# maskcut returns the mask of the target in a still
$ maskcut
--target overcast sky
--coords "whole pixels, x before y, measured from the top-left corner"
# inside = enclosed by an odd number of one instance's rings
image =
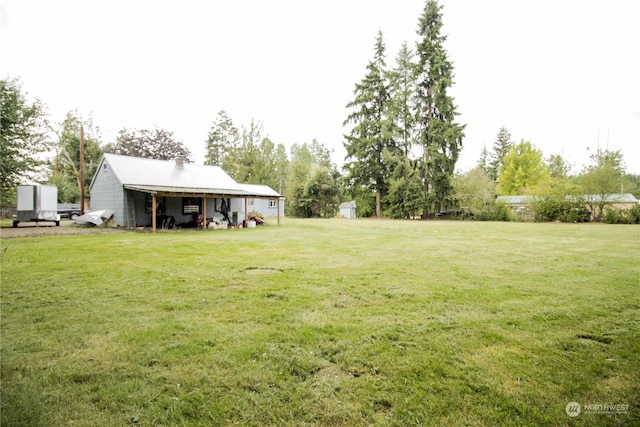
[[[104,142],[111,142],[119,129],[166,129],[191,149],[197,163],[203,163],[206,136],[219,110],[225,109],[238,128],[253,119],[262,123],[269,138],[288,147],[315,139],[334,151],[334,161],[340,165],[344,159],[342,123],[349,112],[344,107],[353,97],[354,85],[364,77],[379,28],[383,32],[387,48],[387,65],[394,65],[399,48],[405,40],[415,52],[417,22],[425,0],[356,0],[134,1],[0,0],[0,77],[19,77],[25,92],[47,104],[53,121],[61,122],[68,111],[76,110],[102,128]],[[507,127],[515,141],[529,140],[546,155],[562,154],[578,171],[597,147],[623,151],[629,172],[640,173],[640,9],[640,0],[520,0],[441,0],[447,49],[455,68],[455,84],[451,90],[459,110],[458,122],[467,126],[458,170],[473,168],[485,143],[490,149],[501,126]]]

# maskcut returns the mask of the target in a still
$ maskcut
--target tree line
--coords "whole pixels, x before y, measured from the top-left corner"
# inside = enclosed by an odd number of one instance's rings
[[[373,44],[373,54],[362,79],[354,85],[353,98],[346,106],[343,144],[347,154],[342,171],[331,161],[332,151],[316,140],[295,144],[287,151],[284,145],[271,140],[259,120],[237,126],[224,109],[219,111],[204,142],[206,165],[219,165],[238,182],[268,185],[286,197],[286,215],[306,217],[331,217],[336,215],[341,201],[356,200],[360,217],[425,218],[445,212],[490,219],[504,219],[510,217],[504,207],[495,204],[496,195],[537,194],[537,220],[564,220],[574,208],[566,205],[579,194],[599,194],[601,199],[624,188],[638,196],[638,176],[626,174],[622,153],[603,150],[592,153],[592,163],[575,175],[560,155],[544,159],[542,153],[528,140],[515,144],[505,126],[500,129],[491,150],[484,148],[476,168],[464,173],[456,172],[456,164],[461,151],[465,125],[456,122],[457,108],[449,90],[453,84],[453,66],[445,48],[446,36],[441,32],[443,24],[442,7],[434,0],[427,0],[417,23],[418,40],[413,51],[405,41],[398,53],[393,66],[388,66],[384,34],[379,30]],[[60,202],[78,202],[82,185],[86,192],[103,152],[167,160],[180,156],[191,162],[194,158],[188,148],[169,131],[162,129],[121,129],[114,141],[103,143],[100,129],[90,117],[84,118],[76,111],[70,111],[61,123],[53,124],[47,120],[46,107],[40,100],[29,101],[18,79],[7,78],[0,81],[2,107],[0,173],[3,207],[15,203],[15,185],[28,180],[57,184]],[[80,182],[79,166],[80,129],[84,131],[85,182]],[[601,220],[605,213],[601,202],[594,202],[593,210]]]
[[[283,144],[276,144],[266,135],[261,123],[253,120],[248,125],[236,126],[225,111],[221,110],[213,121],[205,144],[206,164],[219,165],[239,182],[269,185],[286,197],[287,215],[306,217],[331,217],[336,215],[340,201],[357,199],[359,216],[375,216],[379,200],[386,216],[401,218],[419,216],[424,205],[423,185],[416,157],[410,157],[408,146],[404,144],[398,159],[391,156],[388,150],[382,152],[380,159],[392,160],[388,185],[379,191],[350,175],[356,167],[355,162],[349,163],[343,175],[331,160],[332,151],[317,141],[292,145],[288,153]],[[168,160],[181,156],[192,162],[191,152],[168,131],[161,129],[146,130],[122,129],[113,143],[103,143],[99,127],[94,124],[91,117],[82,119],[76,111],[69,112],[63,122],[55,125],[47,123],[44,105],[38,100],[29,102],[17,79],[0,81],[2,99],[0,168],[2,187],[2,206],[12,206],[15,202],[15,186],[27,180],[57,184],[60,202],[78,202],[80,185],[85,185],[85,194],[103,152]],[[613,221],[604,208],[604,200],[608,194],[629,192],[640,198],[640,176],[626,172],[623,156],[619,151],[599,150],[591,154],[591,162],[578,172],[558,154],[547,158],[529,141],[514,142],[509,131],[503,126],[497,134],[492,149],[484,148],[475,168],[467,172],[457,172],[451,177],[447,212],[484,219],[510,219],[507,207],[495,203],[496,195],[526,194],[535,196],[535,219],[572,221],[572,216],[582,204],[577,197],[586,194],[597,196],[588,200],[597,220]],[[85,182],[79,183],[79,152],[81,127],[84,131]]]
[[[193,157],[189,149],[169,131],[162,129],[121,129],[113,142],[103,143],[100,127],[94,123],[92,117],[82,118],[77,111],[70,111],[61,123],[52,123],[47,120],[46,107],[39,99],[30,102],[19,80],[6,78],[0,81],[1,110],[0,144],[0,173],[2,206],[15,206],[17,185],[29,182],[57,184],[59,202],[76,203],[80,201],[80,187],[84,186],[85,194],[89,194],[89,186],[103,153],[108,153],[164,160],[172,160],[179,156],[192,163]],[[289,154],[283,144],[275,144],[265,133],[261,123],[253,120],[246,126],[236,127],[225,111],[221,110],[213,122],[205,144],[205,165],[219,165],[238,182],[267,185],[286,196],[286,214],[294,216],[313,217],[332,217],[337,212],[343,191],[341,176],[335,164],[331,162],[331,151],[317,141],[292,145]],[[84,136],[84,153],[85,165],[84,182],[80,182],[80,140],[81,128]]]
[[[616,222],[640,222],[640,205],[625,213],[606,208],[609,196],[627,192],[640,199],[640,175],[627,173],[624,158],[620,151],[598,148],[590,154],[590,163],[582,167],[580,171],[574,172],[574,166],[557,154],[545,158],[541,150],[529,141],[514,142],[508,129],[503,126],[497,134],[491,151],[485,145],[475,168],[465,174],[456,174],[453,184],[458,206],[479,213],[481,218],[506,220],[515,219],[507,206],[495,203],[495,196],[521,195],[530,196],[531,203],[528,208],[534,220],[574,222],[593,219],[597,221]],[[584,216],[589,212],[589,217]]]

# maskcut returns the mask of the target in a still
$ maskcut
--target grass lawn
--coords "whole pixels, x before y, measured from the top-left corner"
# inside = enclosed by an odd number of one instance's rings
[[[172,426],[251,425],[479,425],[640,425],[640,227],[622,225],[360,220],[285,220],[282,225],[245,230],[136,233],[1,239],[1,420],[3,426],[120,425]],[[583,408],[578,417],[569,417],[564,408],[574,400]],[[593,405],[619,405],[615,410]]]

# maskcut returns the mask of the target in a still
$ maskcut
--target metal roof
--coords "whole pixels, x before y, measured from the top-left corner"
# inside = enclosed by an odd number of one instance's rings
[[[126,189],[149,193],[157,194],[161,195],[166,194],[171,194],[189,196],[206,195],[204,194],[220,196],[229,196],[248,197],[247,193],[244,191],[226,189],[208,188],[173,187],[167,186],[157,186],[137,185],[125,184],[124,186]]]
[[[592,194],[583,196],[584,200],[588,202],[598,202],[602,201],[605,203],[639,203],[640,201],[635,198],[631,193],[621,193],[617,194],[608,194],[604,195]]]
[[[514,196],[499,196],[497,197],[497,201],[502,201],[508,204],[513,205],[521,205],[519,204],[526,205],[531,200],[531,196],[521,195],[516,195]]]
[[[247,197],[281,197],[278,193],[267,186],[258,186],[236,183],[220,166],[200,165],[184,162],[180,168],[174,160],[161,160],[142,158],[105,153],[94,178],[109,167],[123,186],[128,189],[151,193],[202,195],[208,194],[213,195]]]
[[[258,197],[283,197],[270,187],[266,185],[248,184],[239,184],[240,186],[245,192]]]
[[[352,208],[356,208],[356,202],[354,201],[347,201],[349,202],[344,202],[339,205],[339,208],[342,209]]]

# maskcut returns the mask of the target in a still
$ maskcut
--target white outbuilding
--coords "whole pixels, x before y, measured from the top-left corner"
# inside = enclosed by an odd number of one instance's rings
[[[340,217],[350,219],[354,219],[357,217],[356,214],[356,202],[354,201],[348,201],[350,202],[345,202],[341,203],[339,207],[340,213]]]

